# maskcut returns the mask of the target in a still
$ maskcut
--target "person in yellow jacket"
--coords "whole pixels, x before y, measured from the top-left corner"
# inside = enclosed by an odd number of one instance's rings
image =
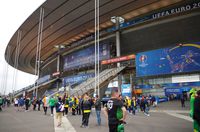
[[[85,94],[81,105],[82,105],[83,116],[82,119],[82,123],[81,127],[86,128],[84,127],[88,127],[89,122],[89,118],[91,111],[91,102],[89,98],[88,94]]]
[[[135,115],[136,107],[136,99],[133,95],[131,102],[132,114]]]
[[[66,95],[64,107],[65,116],[69,115],[68,114],[69,103],[69,99],[68,95]]]
[[[43,106],[43,107],[45,115],[47,114],[48,102],[48,97],[46,97],[46,94],[42,100]]]
[[[130,114],[131,112],[131,100],[128,96],[127,99],[127,107],[129,111]]]
[[[72,111],[72,115],[77,115],[75,114],[76,112],[76,106],[77,108],[76,102],[77,98],[75,96],[73,99]]]

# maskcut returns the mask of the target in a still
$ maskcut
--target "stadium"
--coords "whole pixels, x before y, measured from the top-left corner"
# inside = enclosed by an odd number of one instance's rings
[[[200,88],[200,23],[200,0],[105,0],[101,0],[99,4],[92,0],[48,0],[30,15],[27,19],[17,30],[9,41],[5,54],[5,58],[8,64],[19,70],[39,76],[34,84],[15,92],[15,96],[20,96],[25,95],[42,97],[45,94],[52,94],[63,89],[71,95],[77,96],[86,93],[99,94],[102,98],[107,91],[107,88],[116,86],[120,88],[122,95],[127,96],[146,94],[156,95],[162,99],[166,96],[174,95],[178,96],[183,93],[187,93],[193,87]],[[97,4],[99,8],[94,8]]]

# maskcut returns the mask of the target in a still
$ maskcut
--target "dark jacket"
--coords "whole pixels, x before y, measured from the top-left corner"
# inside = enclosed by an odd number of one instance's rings
[[[95,109],[98,111],[102,110],[101,109],[101,103],[100,99],[97,99],[94,105],[95,105]]]
[[[62,101],[58,101],[56,104],[56,112],[62,112]]]
[[[88,111],[89,110],[90,112],[91,108],[91,104],[90,100],[83,100],[82,103],[82,109],[85,114],[84,110],[85,111]]]
[[[193,117],[198,123],[200,126],[200,97],[196,97],[194,103],[194,113]]]

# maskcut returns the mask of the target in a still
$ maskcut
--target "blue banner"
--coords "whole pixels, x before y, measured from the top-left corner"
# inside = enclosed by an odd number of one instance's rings
[[[149,85],[151,84],[145,85],[135,85],[135,88],[138,89],[150,89],[155,87],[166,88],[182,88],[187,89],[182,91],[186,91],[189,89],[187,88],[194,87],[199,87],[200,86],[200,82],[185,82],[183,83],[173,83],[159,84]]]
[[[48,82],[50,79],[50,75],[46,75],[40,78],[36,81],[38,85],[44,83],[44,82]]]
[[[171,94],[175,94],[180,95],[184,92],[188,92],[192,89],[189,87],[184,87],[180,88],[166,88],[165,91],[165,95],[167,96]]]
[[[123,84],[121,85],[122,91],[122,96],[125,97],[126,96],[131,97],[131,85],[129,84]]]
[[[63,82],[64,84],[64,86],[70,85],[72,87],[75,85],[77,85],[81,83],[89,78],[91,78],[95,76],[95,74],[93,73],[89,73],[87,74],[82,74],[71,76],[65,77]]]
[[[142,23],[148,21],[160,18],[161,17],[169,16],[170,15],[179,13],[189,11],[200,8],[200,0],[196,0],[195,2],[186,3],[182,5],[177,6],[166,10],[167,9],[162,10],[158,12],[147,15],[141,18],[137,18],[124,23],[120,24],[120,28],[125,28],[129,26],[131,26]],[[116,27],[114,27],[107,29],[107,32],[112,32],[116,30]]]
[[[94,65],[95,61],[95,46],[91,46],[87,48],[86,48],[70,54],[65,56],[64,59],[64,69],[65,71],[81,68]],[[108,44],[100,44],[99,49],[99,58],[100,62],[102,60],[109,59],[110,57],[110,45]],[[98,52],[98,47],[97,50]]]
[[[200,44],[199,42],[197,43],[181,44],[181,45],[173,47],[155,50],[139,53],[136,56],[136,75],[137,77],[148,76],[158,75],[169,74],[179,73],[196,71],[200,71]]]

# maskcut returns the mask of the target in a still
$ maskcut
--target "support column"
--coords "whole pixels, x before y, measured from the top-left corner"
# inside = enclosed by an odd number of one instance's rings
[[[116,25],[116,53],[117,57],[120,57],[121,55],[120,51],[121,53],[120,44],[120,17],[115,17]],[[122,77],[121,72],[118,76],[118,85],[120,93],[122,90],[121,89],[122,81]],[[117,65],[118,69],[120,66],[120,62],[118,62]]]
[[[120,28],[119,17],[116,17],[116,50],[117,54],[116,52],[117,57],[120,57],[121,56],[120,51]],[[117,67],[120,67],[120,63],[117,63]]]
[[[58,50],[57,63],[57,72],[60,72],[60,46],[59,44]],[[57,80],[57,91],[59,91],[59,80]],[[57,77],[58,79],[60,78],[58,77]]]

